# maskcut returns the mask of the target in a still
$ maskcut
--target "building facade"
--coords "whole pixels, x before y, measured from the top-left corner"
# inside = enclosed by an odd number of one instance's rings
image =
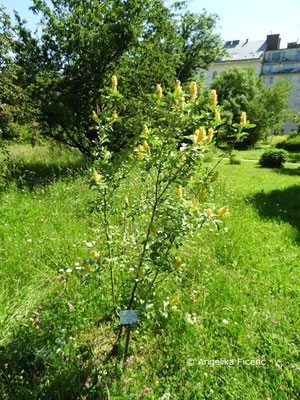
[[[267,87],[273,87],[279,78],[288,80],[292,86],[289,101],[289,109],[295,110],[295,113],[300,112],[300,44],[295,42],[287,44],[287,48],[280,48],[280,37],[277,33],[276,35],[268,35],[266,41],[247,41],[243,42],[238,40],[230,41],[226,42],[224,46],[227,49],[228,55],[222,58],[211,65],[205,75],[205,82],[208,86],[216,75],[223,71],[237,66],[244,68],[253,68],[255,72],[256,77],[260,77],[264,82]],[[281,133],[286,134],[297,127],[293,122],[289,121],[283,125]]]

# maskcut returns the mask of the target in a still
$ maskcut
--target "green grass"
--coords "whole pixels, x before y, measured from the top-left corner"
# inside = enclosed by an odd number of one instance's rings
[[[110,354],[118,331],[118,321],[111,317],[109,290],[106,271],[97,276],[84,274],[75,266],[90,256],[92,249],[101,250],[101,243],[97,242],[97,228],[101,223],[91,211],[89,202],[95,195],[88,190],[90,172],[80,169],[83,165],[80,157],[69,161],[63,156],[50,157],[49,149],[42,149],[49,166],[39,175],[34,156],[28,156],[27,149],[23,157],[28,173],[11,176],[5,190],[1,192],[0,219],[1,304],[0,311],[1,342],[0,347],[0,392],[3,398],[25,399],[97,399],[100,394],[102,399],[158,399],[168,392],[176,399],[295,399],[300,395],[297,385],[297,347],[299,343],[299,296],[300,190],[299,181],[300,169],[295,165],[279,170],[263,169],[251,162],[230,166],[227,160],[222,162],[213,200],[217,207],[227,204],[231,210],[218,231],[211,225],[191,237],[180,251],[184,264],[178,279],[171,276],[160,289],[140,324],[131,334],[128,363],[124,366]],[[234,366],[221,365],[213,367],[198,365],[198,359],[216,360],[221,358],[236,361]],[[265,365],[237,365],[237,359],[252,360],[265,360]],[[176,294],[181,299],[175,308],[170,303]],[[132,196],[138,190],[131,181]],[[193,367],[186,364],[189,359],[195,359]]]
[[[256,160],[258,161],[260,157],[267,148],[271,148],[269,146],[265,148],[261,148],[250,150],[234,150],[233,153],[234,155],[242,160]],[[300,163],[300,153],[295,153],[289,152],[287,156],[287,161],[290,163]],[[222,153],[220,149],[219,151],[220,155]]]

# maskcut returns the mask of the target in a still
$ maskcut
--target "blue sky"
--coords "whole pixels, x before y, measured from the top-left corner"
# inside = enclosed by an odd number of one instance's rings
[[[190,0],[188,7],[192,12],[201,12],[204,8],[209,13],[215,13],[219,15],[218,30],[224,40],[235,40],[239,39],[260,40],[265,39],[266,35],[272,33],[280,33],[281,39],[281,47],[285,47],[287,42],[296,41],[300,41],[300,0],[253,0],[249,1],[235,0]],[[14,9],[18,11],[22,18],[28,19],[29,27],[34,30],[35,25],[39,19],[27,10],[32,4],[32,0],[0,0],[0,4],[7,8],[7,12],[12,15]]]

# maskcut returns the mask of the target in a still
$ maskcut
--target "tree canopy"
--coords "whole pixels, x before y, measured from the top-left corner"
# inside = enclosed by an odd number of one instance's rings
[[[224,110],[223,115],[226,116],[226,122],[223,127],[224,133],[219,139],[226,140],[226,135],[230,136],[230,129],[229,125],[234,121],[239,122],[241,112],[246,111],[249,121],[256,126],[248,130],[248,135],[238,146],[243,148],[254,145],[257,141],[265,137],[265,135],[274,130],[279,130],[284,122],[289,118],[289,113],[287,109],[291,84],[285,80],[278,80],[274,86],[266,88],[261,79],[255,77],[255,73],[253,69],[244,69],[240,67],[236,67],[221,72],[211,83],[211,88],[216,89],[220,103],[224,106]]]
[[[97,132],[93,127],[92,112],[106,108],[105,96],[99,96],[99,90],[109,84],[112,75],[116,73],[123,93],[130,91],[135,95],[135,104],[124,104],[124,113],[129,117],[137,114],[137,108],[142,107],[140,92],[150,92],[158,82],[165,88],[173,86],[178,78],[185,82],[192,78],[199,67],[207,67],[221,51],[221,41],[219,36],[214,34],[216,16],[206,14],[198,15],[187,12],[178,17],[178,9],[184,2],[177,4],[177,8],[167,8],[162,0],[129,0],[125,2],[118,0],[51,0],[51,4],[43,0],[33,0],[32,11],[41,16],[41,37],[34,37],[19,16],[18,19],[18,39],[16,49],[16,62],[19,68],[18,76],[20,84],[40,111],[40,122],[43,133],[78,149],[90,156],[93,144],[97,137]],[[122,129],[129,131],[126,122]]]

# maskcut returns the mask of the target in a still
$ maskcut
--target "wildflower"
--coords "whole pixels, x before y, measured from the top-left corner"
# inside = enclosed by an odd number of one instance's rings
[[[212,128],[210,128],[208,129],[207,142],[210,143],[214,134],[214,129]]]
[[[99,121],[99,119],[97,114],[94,110],[92,116],[92,117],[95,122],[98,123]]]
[[[208,218],[210,218],[212,214],[212,210],[211,209],[207,209],[206,208],[205,213]]]
[[[112,117],[113,119],[117,119],[118,115],[115,111],[112,115]]]
[[[179,155],[180,162],[185,162],[186,161],[186,157],[184,152],[180,152]]]
[[[179,100],[182,106],[183,104],[184,106],[185,101],[185,97],[183,96],[182,95],[179,99]]]
[[[173,229],[174,227],[174,225],[172,221],[169,221],[167,225],[167,226],[169,229]]]
[[[72,271],[72,269],[68,268],[70,269],[66,269],[67,274],[68,273],[71,273]]]
[[[228,206],[224,206],[217,211],[218,216],[226,216],[224,215],[228,214]]]
[[[241,115],[240,119],[240,123],[243,125],[245,125],[247,121],[246,112],[242,112]]]
[[[176,192],[177,196],[180,198],[182,198],[182,190],[181,186],[178,186]]]
[[[205,188],[202,188],[199,193],[199,197],[198,195],[199,200],[203,200],[204,196],[205,196],[206,190]]]
[[[149,130],[147,126],[148,125],[143,125],[142,135],[143,134],[144,135],[148,135],[149,134]]]
[[[213,106],[217,106],[218,102],[217,99],[217,95],[216,90],[211,90],[210,94],[211,104]]]
[[[129,207],[129,201],[128,196],[125,196],[124,201],[126,207]]]
[[[218,177],[219,173],[217,170],[213,175],[211,179],[212,182],[216,181]]]
[[[200,201],[194,200],[193,199],[191,207],[191,211],[195,211],[197,208],[199,204],[199,202]]]
[[[175,269],[179,269],[181,265],[182,261],[180,257],[178,256],[177,255],[174,265]]]
[[[142,145],[138,145],[140,146],[137,146],[137,151],[142,152],[144,151],[144,147]]]
[[[100,254],[99,256],[99,251],[98,253],[95,249],[95,251],[93,251],[93,257],[95,261],[99,260]]]
[[[222,322],[225,324],[228,324],[228,321],[225,319],[224,318]]]
[[[179,297],[177,294],[173,299],[172,301],[172,305],[176,305],[179,301]]]
[[[143,151],[148,152],[149,152],[150,148],[150,147],[146,140],[144,140],[142,145]]]
[[[90,264],[88,262],[86,263],[85,263],[84,267],[86,272],[90,272],[92,268]]]
[[[162,98],[163,94],[162,93],[162,89],[160,85],[159,84],[156,86],[157,98],[158,99]]]
[[[117,91],[117,77],[118,76],[114,75],[112,77],[112,91],[115,92]]]
[[[194,82],[191,82],[190,87],[190,97],[191,101],[195,101],[195,100],[197,97],[197,86],[196,82],[192,81]]]
[[[175,91],[179,92],[177,93],[182,93],[182,89],[181,82],[178,80],[175,87]]]
[[[140,267],[137,271],[137,274],[140,279],[143,275],[143,271]]]
[[[93,178],[95,182],[99,182],[100,181],[100,177],[96,170],[94,170],[93,173]]]
[[[221,120],[220,113],[219,111],[215,111],[215,117],[217,121],[220,121]]]

